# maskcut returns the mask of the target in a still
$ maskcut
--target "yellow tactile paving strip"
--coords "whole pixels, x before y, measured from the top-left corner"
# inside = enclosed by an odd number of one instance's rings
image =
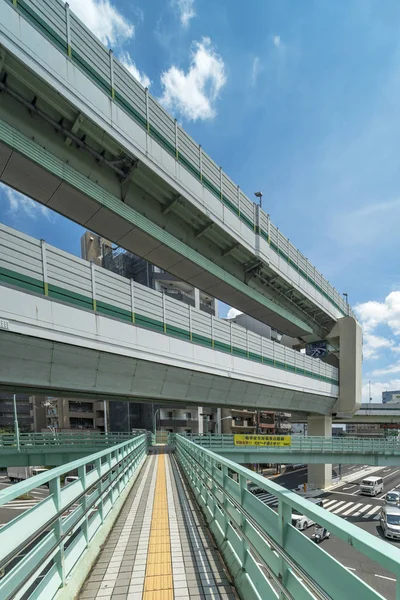
[[[167,495],[166,478],[166,467],[164,455],[160,454],[158,457],[157,474],[155,490],[151,526],[145,575],[143,600],[173,600],[174,598],[172,571],[171,550]]]

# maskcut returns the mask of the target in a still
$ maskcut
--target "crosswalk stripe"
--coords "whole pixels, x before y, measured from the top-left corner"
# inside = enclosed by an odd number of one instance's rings
[[[340,513],[347,508],[352,504],[353,504],[352,502],[348,502],[339,508],[333,511],[333,514],[338,514]]]
[[[366,505],[365,505],[355,513],[351,516],[356,517],[360,515],[370,508],[371,508],[372,505],[368,504]]]
[[[331,512],[337,508],[341,505],[345,503],[345,501],[339,501],[332,505],[328,508],[326,509],[330,512]]]
[[[354,511],[358,508],[362,506],[362,503],[356,503],[358,504],[354,504],[352,507],[342,514],[342,517],[348,515]]]
[[[329,506],[335,503],[336,502],[338,501],[335,500],[331,500],[326,502],[324,500],[323,503],[323,508],[325,508],[325,509]]]
[[[373,507],[371,510],[364,514],[362,518],[366,519],[369,518],[378,511],[380,510],[381,506],[378,505],[378,506]]]

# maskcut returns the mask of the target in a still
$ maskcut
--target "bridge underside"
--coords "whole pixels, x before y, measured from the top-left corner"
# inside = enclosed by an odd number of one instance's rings
[[[56,395],[124,401],[133,401],[191,405],[289,411],[307,404],[309,413],[330,414],[335,398],[235,379],[230,376],[219,376],[188,369],[110,353],[63,343],[6,332],[0,332],[0,390],[48,395]]]

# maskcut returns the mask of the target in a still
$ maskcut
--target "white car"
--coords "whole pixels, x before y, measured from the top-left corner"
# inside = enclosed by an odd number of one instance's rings
[[[292,525],[298,529],[302,531],[306,530],[309,527],[315,524],[315,521],[310,517],[304,515],[295,509],[293,509],[292,514]],[[312,503],[322,507],[322,500],[313,498],[307,498],[308,501]]]

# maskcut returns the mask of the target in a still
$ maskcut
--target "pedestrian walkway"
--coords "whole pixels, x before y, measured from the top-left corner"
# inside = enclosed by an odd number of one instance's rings
[[[79,595],[79,600],[186,600],[233,600],[238,597],[230,584],[225,569],[197,506],[194,502],[172,454],[164,453],[162,448],[157,448],[158,453],[148,457],[107,540],[99,554],[95,565]]]

